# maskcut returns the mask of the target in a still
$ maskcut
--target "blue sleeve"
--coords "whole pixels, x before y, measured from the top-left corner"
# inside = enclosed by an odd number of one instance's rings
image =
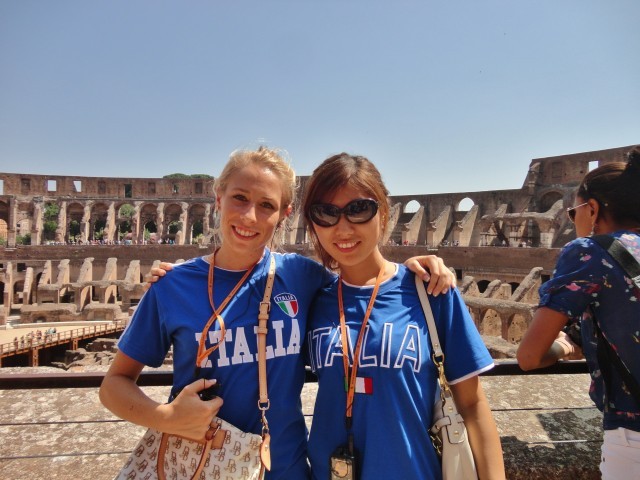
[[[161,366],[171,345],[171,340],[160,314],[161,309],[159,304],[158,295],[159,286],[153,285],[143,296],[129,324],[118,341],[118,348],[124,353],[135,360],[152,367],[157,367]]]
[[[492,368],[494,363],[476,327],[458,290],[453,288],[446,294],[435,297],[430,297],[432,307],[445,358],[444,364],[447,378],[450,383],[456,383],[481,373]]]
[[[548,308],[565,314],[572,319],[579,318],[589,304],[596,300],[607,280],[608,275],[614,267],[604,258],[605,254],[603,249],[596,245],[589,238],[578,238],[565,246],[558,259],[553,277],[542,285],[539,291],[540,301],[539,306]]]

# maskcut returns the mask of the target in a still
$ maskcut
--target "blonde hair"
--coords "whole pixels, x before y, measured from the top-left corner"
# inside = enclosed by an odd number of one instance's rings
[[[271,149],[261,145],[257,150],[246,150],[240,149],[232,152],[220,175],[214,181],[214,196],[225,191],[232,176],[239,171],[249,165],[254,165],[269,170],[279,179],[282,189],[280,212],[284,213],[295,202],[296,186],[296,173],[285,158],[287,155],[285,151],[280,149]],[[277,247],[283,243],[285,233],[288,228],[288,218],[284,217],[278,226],[272,242],[272,247]],[[216,224],[213,232],[219,237],[219,217],[216,217]]]

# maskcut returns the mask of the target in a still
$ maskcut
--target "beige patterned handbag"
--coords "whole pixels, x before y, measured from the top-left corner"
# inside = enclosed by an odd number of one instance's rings
[[[203,479],[215,479],[224,480],[231,479],[258,480],[261,476],[260,448],[262,439],[260,435],[243,432],[227,422],[219,419],[215,436],[207,442],[198,442],[181,437],[164,433],[154,429],[148,429],[134,450],[117,477],[118,480],[156,479],[160,480],[169,479],[180,480]]]
[[[154,429],[148,429],[135,448],[115,480],[209,480],[261,480],[264,476],[265,470],[270,470],[270,440],[266,411],[269,407],[266,376],[266,337],[271,295],[275,273],[275,260],[272,256],[265,290],[258,317],[258,341],[259,397],[258,404],[262,414],[262,435],[244,432],[231,424],[219,418],[212,422],[205,441],[196,441],[175,435],[164,433]],[[210,267],[210,273],[213,268],[213,261]],[[204,333],[200,338],[207,338]]]

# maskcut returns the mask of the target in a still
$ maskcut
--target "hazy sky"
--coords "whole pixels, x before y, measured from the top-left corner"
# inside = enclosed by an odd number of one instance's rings
[[[636,0],[435,1],[317,0],[204,1],[116,0],[102,1],[0,0],[0,171],[57,175],[159,177],[172,173],[219,173],[231,150],[263,144],[286,148],[298,173],[306,176],[328,155],[342,151],[366,155],[379,166],[392,195],[520,188],[531,159],[640,143],[640,2]]]

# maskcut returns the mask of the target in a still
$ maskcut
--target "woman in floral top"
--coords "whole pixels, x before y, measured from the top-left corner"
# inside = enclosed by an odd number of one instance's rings
[[[604,479],[640,478],[640,404],[631,394],[613,365],[602,365],[609,373],[609,390],[605,388],[597,354],[596,324],[635,379],[640,382],[640,291],[611,255],[589,236],[596,234],[607,234],[617,238],[636,260],[640,262],[640,148],[636,147],[630,152],[627,163],[619,162],[604,165],[588,173],[582,181],[576,193],[575,206],[567,209],[570,219],[574,222],[578,238],[565,246],[560,254],[553,277],[540,287],[540,303],[532,322],[518,349],[518,362],[524,370],[545,367],[579,352],[579,347],[561,330],[570,321],[580,321],[583,353],[587,360],[592,378],[590,395],[603,416],[604,438],[600,468]]]

